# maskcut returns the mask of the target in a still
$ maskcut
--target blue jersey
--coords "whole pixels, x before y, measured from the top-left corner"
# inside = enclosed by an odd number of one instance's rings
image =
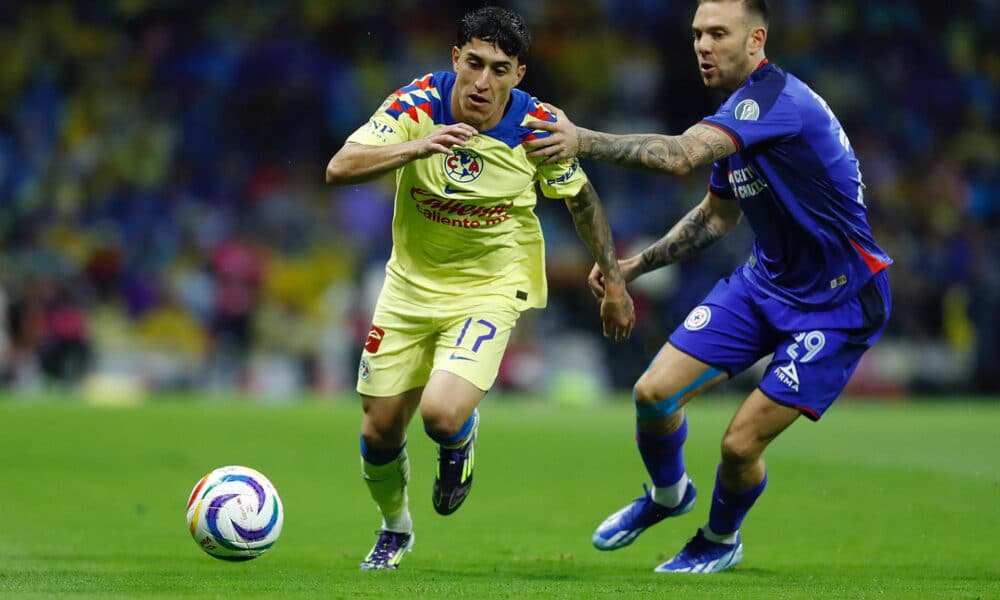
[[[800,80],[766,61],[748,77],[748,81],[728,98],[716,113],[701,122],[721,129],[732,137],[739,151],[713,165],[709,190],[719,197],[737,199],[756,236],[749,262],[741,268],[743,276],[758,289],[794,306],[821,308],[837,305],[854,298],[871,277],[893,261],[875,243],[867,220],[860,167],[847,136],[826,102]]]

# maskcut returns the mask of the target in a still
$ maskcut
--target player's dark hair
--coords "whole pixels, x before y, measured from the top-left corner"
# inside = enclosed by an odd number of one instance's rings
[[[486,6],[468,13],[461,19],[457,39],[457,46],[460,48],[473,39],[479,39],[493,44],[509,56],[519,58],[522,63],[530,48],[532,39],[521,15],[508,9],[492,6]]]
[[[747,14],[758,16],[763,22],[765,27],[769,26],[769,21],[770,13],[767,0],[738,0],[742,3]],[[699,4],[710,2],[721,1],[719,0],[699,0]]]

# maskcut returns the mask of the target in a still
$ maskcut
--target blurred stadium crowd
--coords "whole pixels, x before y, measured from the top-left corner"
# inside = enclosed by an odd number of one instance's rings
[[[0,373],[9,388],[27,391],[98,376],[131,378],[155,389],[240,389],[277,397],[293,397],[304,390],[328,393],[352,390],[357,359],[390,245],[391,179],[345,189],[325,187],[322,174],[329,158],[390,92],[428,71],[448,69],[457,20],[468,6],[428,1],[297,0],[288,2],[111,0],[107,2],[5,2],[0,8],[0,296],[6,326],[0,345]],[[893,257],[894,310],[888,333],[862,364],[851,386],[857,393],[1000,392],[1000,334],[1000,53],[993,28],[1000,20],[1000,3],[992,1],[908,2],[901,0],[775,1],[768,56],[823,94],[843,122],[861,160],[875,237]],[[522,89],[564,108],[577,124],[613,131],[678,133],[714,109],[721,99],[702,89],[690,45],[689,25],[694,3],[634,0],[528,1],[505,2],[525,15],[536,37]],[[746,259],[751,235],[746,227],[697,259],[651,275],[633,285],[639,321],[632,341],[617,346],[600,339],[597,310],[583,283],[591,263],[561,203],[541,201],[539,211],[548,242],[551,307],[526,314],[515,333],[498,385],[507,389],[561,393],[630,386],[671,330],[717,279]],[[679,180],[584,163],[604,201],[623,253],[657,238],[704,193],[705,174]]]

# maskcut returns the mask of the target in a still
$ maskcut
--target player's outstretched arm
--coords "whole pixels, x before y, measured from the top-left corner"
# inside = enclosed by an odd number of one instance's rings
[[[548,132],[552,135],[525,142],[530,158],[544,158],[547,163],[575,156],[603,161],[622,166],[654,170],[673,175],[683,175],[735,153],[738,149],[732,138],[720,129],[704,124],[696,124],[679,136],[670,136],[658,134],[640,134],[618,135],[587,129],[574,125],[560,108],[546,104],[547,108],[556,115],[556,121],[532,121],[525,125],[531,128]]]
[[[326,169],[326,182],[335,185],[349,185],[373,180],[410,162],[430,155],[434,153],[452,154],[451,146],[464,146],[467,140],[477,133],[476,129],[466,123],[458,123],[435,131],[425,137],[395,144],[380,146],[348,142],[331,158]]]
[[[578,235],[588,248],[592,256],[606,274],[606,292],[602,299],[600,312],[602,320],[603,335],[617,340],[628,339],[635,322],[634,306],[625,286],[625,281],[620,270],[611,231],[606,215],[597,193],[588,181],[577,195],[565,200],[568,209],[572,216]]]
[[[702,201],[671,228],[667,234],[636,255],[620,261],[620,270],[625,282],[630,282],[642,274],[679,261],[694,255],[723,237],[739,223],[742,213],[737,201],[727,199],[708,193]],[[600,299],[605,292],[606,279],[600,265],[595,265],[588,278],[588,283],[593,293]]]
[[[636,270],[634,277],[642,274],[693,256],[723,237],[738,224],[742,216],[742,212],[737,201],[720,197],[708,192],[701,202],[671,228],[665,236],[645,249],[637,256],[638,260],[636,265],[630,265],[630,269]]]

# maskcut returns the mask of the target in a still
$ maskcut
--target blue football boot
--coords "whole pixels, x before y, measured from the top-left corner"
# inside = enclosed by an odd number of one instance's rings
[[[684,496],[678,506],[669,508],[654,502],[648,487],[643,483],[644,494],[628,505],[606,518],[593,533],[592,542],[598,550],[615,550],[629,545],[648,528],[666,518],[680,516],[692,510],[696,501],[697,493],[695,485],[689,480]]]
[[[717,543],[707,539],[704,535],[701,528],[697,533],[684,547],[677,555],[654,569],[657,573],[714,573],[733,568],[741,562],[743,555],[743,547],[741,538],[737,533],[737,538],[734,544]]]

